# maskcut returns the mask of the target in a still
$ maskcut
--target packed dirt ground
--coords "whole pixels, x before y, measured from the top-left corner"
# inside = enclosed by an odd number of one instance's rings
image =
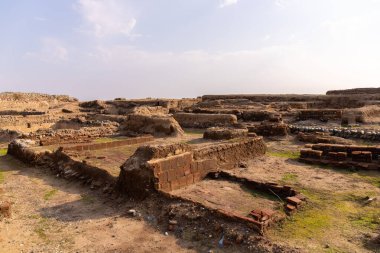
[[[332,91],[324,95],[238,95],[206,96],[194,99],[154,99],[98,101],[81,102],[71,97],[21,93],[0,93],[0,252],[380,252],[380,173],[379,158],[380,90],[371,90],[366,100],[362,101],[364,89],[348,91]]]

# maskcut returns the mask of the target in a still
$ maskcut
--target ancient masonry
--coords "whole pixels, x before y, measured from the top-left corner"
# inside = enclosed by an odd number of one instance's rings
[[[300,151],[301,155],[300,160],[301,162],[312,163],[327,165],[331,165],[336,167],[340,167],[348,169],[353,168],[369,170],[380,170],[380,162],[379,158],[380,152],[380,147],[357,146],[353,145],[324,144],[323,144],[315,144],[307,149],[303,149]]]

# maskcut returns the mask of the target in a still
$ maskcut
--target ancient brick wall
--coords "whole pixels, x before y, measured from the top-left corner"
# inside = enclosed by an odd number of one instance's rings
[[[127,120],[121,123],[120,128],[121,132],[131,132],[143,134],[150,134],[156,136],[180,136],[184,133],[181,127],[176,120],[172,117],[168,115],[161,116],[155,115],[151,116],[143,115],[139,115],[129,115]]]
[[[82,162],[76,161],[71,158],[59,149],[55,151],[48,151],[40,152],[35,150],[28,145],[32,142],[29,140],[15,140],[8,145],[8,154],[24,162],[32,165],[36,165],[49,168],[55,173],[53,174],[69,179],[81,180],[88,184],[92,185],[94,187],[105,187],[110,191],[116,182],[116,178],[114,177],[105,170],[98,167],[92,166]]]
[[[253,158],[262,155],[264,155],[266,151],[266,147],[265,143],[261,137],[254,137],[252,138],[243,138],[231,141],[232,142],[227,141],[195,149],[194,152],[194,159],[198,160],[207,159],[215,159],[219,167],[232,167],[236,166],[239,162]]]
[[[109,142],[99,143],[94,143],[78,145],[64,147],[64,151],[69,151],[67,150],[77,151],[96,150],[103,149],[119,147],[127,145],[139,144],[147,142],[152,141],[154,140],[154,136],[148,135],[146,136],[138,137],[134,138],[130,138],[123,140]]]
[[[271,112],[267,111],[254,111],[248,110],[250,111],[244,111],[242,114],[242,119],[245,121],[261,121],[268,120],[272,118],[276,117],[276,113]],[[282,118],[280,117],[282,116],[278,115],[279,118]]]
[[[217,167],[216,160],[211,159],[201,160],[194,161],[191,152],[187,152],[182,154],[172,156],[167,158],[152,160],[148,162],[152,169],[154,174],[155,182],[155,187],[157,190],[170,191],[178,189],[192,184],[202,180],[206,177],[208,173],[212,171],[216,171]]]
[[[342,110],[328,109],[322,110],[318,109],[314,109],[312,110],[300,110],[298,116],[299,120],[306,120],[311,119],[322,120],[341,119],[342,115]]]
[[[311,149],[302,149],[300,153],[300,161],[310,163],[314,163],[335,166],[345,168],[352,168],[374,170],[380,170],[380,163],[379,159],[380,155],[380,147],[372,146],[373,147],[365,146],[346,145],[326,144],[315,144],[311,146]]]
[[[175,113],[174,117],[182,127],[189,128],[205,128],[219,126],[231,126],[235,124],[237,124],[237,119],[236,115],[228,114],[206,114],[184,113]]]
[[[241,161],[250,159],[256,156],[265,154],[266,146],[261,137],[255,138],[244,138],[236,140],[232,142],[224,142],[218,143],[197,149],[192,149],[191,146],[184,144],[174,144],[154,146],[143,146],[137,149],[134,155],[129,158],[121,167],[121,171],[118,181],[118,189],[125,194],[135,198],[145,198],[150,192],[158,190],[167,191],[175,190],[197,182],[205,178],[210,172],[214,172],[221,168],[234,166]]]
[[[282,122],[277,123],[275,122],[264,121],[263,123],[251,125],[247,125],[247,127],[249,131],[261,136],[286,136],[288,133],[288,129],[289,131],[288,125]]]

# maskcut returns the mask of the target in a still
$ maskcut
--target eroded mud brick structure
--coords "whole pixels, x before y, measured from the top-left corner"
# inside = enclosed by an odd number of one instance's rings
[[[373,147],[363,146],[349,145],[327,144],[315,144],[311,146],[311,149],[302,149],[300,161],[310,163],[316,163],[341,167],[349,169],[353,168],[371,170],[380,170],[380,163],[379,159],[380,151],[380,147]]]

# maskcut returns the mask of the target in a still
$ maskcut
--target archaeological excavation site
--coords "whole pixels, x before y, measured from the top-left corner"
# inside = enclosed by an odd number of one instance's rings
[[[335,90],[319,95],[257,95],[253,94],[231,95],[204,95],[196,98],[168,99],[155,98],[82,101],[65,95],[5,92],[0,94],[0,252],[380,252],[380,88],[359,88],[346,90]]]

